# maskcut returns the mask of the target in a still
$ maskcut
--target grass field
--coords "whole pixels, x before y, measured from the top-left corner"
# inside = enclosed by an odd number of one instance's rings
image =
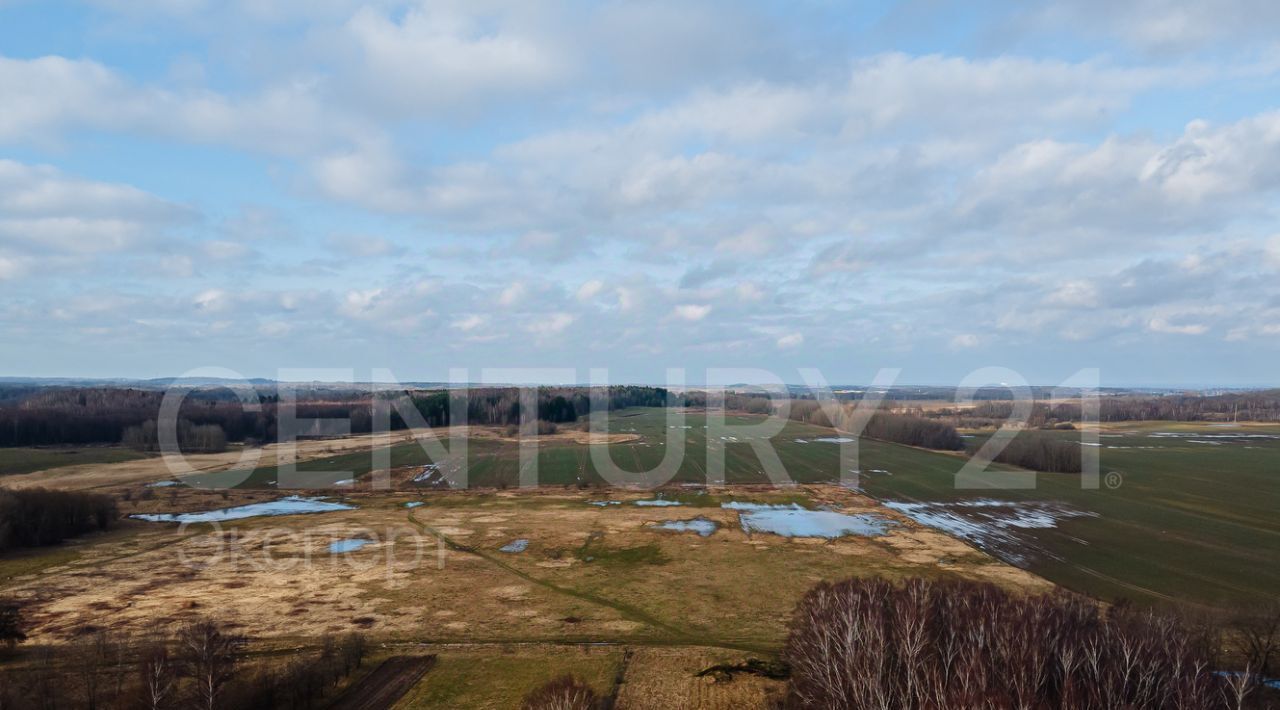
[[[961,491],[954,486],[954,464],[950,471],[904,462],[896,467],[870,452],[866,463],[879,462],[895,474],[866,479],[865,490],[886,500],[944,502],[983,499],[1010,501],[1053,501],[1094,515],[1061,519],[1054,528],[1020,530],[1046,552],[1031,558],[1027,568],[1056,583],[1106,599],[1127,598],[1150,604],[1174,600],[1217,606],[1271,601],[1280,590],[1280,438],[1228,438],[1236,433],[1280,437],[1280,426],[1229,427],[1201,424],[1147,422],[1111,426],[1104,430],[1100,450],[1102,485],[1096,490],[1083,490],[1077,475],[1038,474],[1035,490]],[[1054,431],[1053,435],[1069,440],[1079,433]]]
[[[1280,427],[1144,423],[1108,428],[1100,453],[1105,480],[1119,484],[1085,491],[1075,475],[1037,474],[1034,490],[959,490],[954,483],[963,458],[865,439],[860,445],[861,486],[883,500],[947,504],[975,500],[1062,506],[1078,515],[1058,520],[1055,527],[1006,528],[1033,553],[1002,556],[1063,586],[1109,600],[1127,598],[1148,604],[1175,600],[1215,606],[1274,599],[1280,584],[1280,438],[1222,438],[1237,433],[1280,435]],[[676,436],[684,441],[685,455],[670,480],[675,483],[708,483],[707,420],[703,413],[687,413],[682,428],[670,428],[664,410],[632,409],[614,414],[609,431],[637,436],[635,440],[606,447],[619,468],[633,472],[656,468]],[[834,435],[830,430],[789,421],[770,441],[792,480],[801,483],[839,480],[839,446],[814,440]],[[538,447],[537,480],[543,485],[594,485],[603,481],[586,445],[559,442]],[[516,486],[521,473],[518,443],[509,440],[473,439],[469,445],[469,479],[471,486]],[[747,435],[731,429],[721,435],[739,439],[723,441],[728,483],[768,483]],[[312,460],[299,466],[302,471],[344,471],[329,478],[367,475],[373,464],[368,452]],[[392,467],[417,467],[433,462],[415,442],[391,447]],[[254,470],[244,486],[258,487],[277,478],[276,468]],[[961,511],[972,523],[989,524],[985,511]],[[728,427],[757,423],[758,417],[728,416]],[[663,481],[652,476],[636,476],[633,480],[651,485]],[[1055,432],[1049,435],[1070,439],[1079,432]],[[441,468],[456,468],[460,462],[445,460]],[[243,471],[210,476],[243,476]]]
[[[48,448],[0,448],[0,476],[11,475],[84,464],[108,464],[134,460],[144,458],[149,455],[130,449],[115,447],[50,447]]]
[[[636,437],[633,441],[590,447],[562,440],[537,445],[536,480],[541,485],[589,485],[606,483],[589,449],[606,449],[617,468],[634,475],[628,481],[652,487],[664,483],[770,483],[754,447],[762,438],[742,432],[739,428],[760,423],[760,417],[728,415],[725,419],[725,433],[712,436],[724,449],[724,480],[709,475],[707,415],[699,412],[686,412],[682,428],[671,428],[665,410],[636,408],[613,414],[609,432]],[[839,446],[811,440],[834,436],[831,430],[796,422],[786,422],[783,430],[768,440],[785,466],[788,477],[796,483],[827,482],[839,479]],[[476,438],[468,441],[467,480],[472,487],[517,486],[521,481],[520,445],[514,439]],[[373,468],[373,457],[366,451],[316,458],[296,465],[299,472],[310,475],[316,484],[366,476]],[[248,471],[236,470],[211,473],[185,479],[196,485],[233,485],[244,488],[261,488],[279,479],[281,470],[272,466]],[[874,453],[877,461],[923,461],[927,467],[954,467],[960,459],[866,440],[862,445],[864,453]],[[459,460],[434,461],[417,442],[390,446],[390,464],[393,469],[437,463],[446,470],[458,470]],[[669,476],[646,472],[658,469],[669,446],[676,446],[680,439],[685,453]],[[527,463],[525,477],[532,477]]]

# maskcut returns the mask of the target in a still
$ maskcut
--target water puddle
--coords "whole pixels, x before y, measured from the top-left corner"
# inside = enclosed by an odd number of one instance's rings
[[[145,487],[154,488],[172,487],[173,486],[182,485],[182,482],[173,480],[164,480],[146,484],[148,485]]]
[[[1005,561],[1020,566],[1025,566],[1033,556],[1046,553],[1029,536],[1019,531],[1056,528],[1059,521],[1079,517],[1097,517],[1096,513],[1073,509],[1063,504],[1048,502],[1013,502],[988,499],[978,499],[946,503],[885,502],[885,506],[902,513],[922,524],[934,528],[971,543]]]
[[[633,504],[637,506],[648,507],[664,507],[679,506],[684,505],[680,502],[658,498],[657,499],[641,500],[634,501]]]
[[[530,541],[526,539],[517,539],[498,549],[502,552],[507,553],[523,553],[527,548]]]
[[[328,548],[330,554],[339,554],[352,552],[356,551],[373,542],[372,540],[360,538],[353,538],[336,541],[330,544]]]
[[[1234,440],[1280,440],[1280,435],[1274,434],[1246,433],[1247,432],[1227,433],[1181,432],[1155,432],[1148,434],[1148,438],[1156,438],[1179,439],[1187,440],[1193,443],[1217,443],[1230,442]],[[1219,442],[1212,442],[1207,440],[1222,440]]]
[[[411,501],[404,504],[404,507],[409,508],[415,508],[423,505],[424,503],[421,501]]]
[[[679,532],[694,532],[703,537],[708,537],[714,533],[718,528],[718,523],[703,517],[698,517],[688,520],[675,520],[665,521],[657,526],[660,528]]]
[[[825,510],[808,510],[796,504],[776,505],[734,502],[722,503],[721,508],[738,510],[741,527],[745,533],[759,532],[775,534],[787,537],[817,537],[833,539],[848,535],[869,536],[885,535],[891,522],[875,514],[848,514]]]
[[[329,501],[323,498],[303,498],[296,495],[278,500],[207,511],[187,513],[134,514],[128,517],[151,522],[172,522],[185,523],[218,522],[265,516],[277,516],[299,514],[319,513],[354,509],[354,506]]]
[[[618,505],[622,505],[622,501],[604,500],[606,501],[589,501],[588,503],[593,506],[602,507]]]
[[[829,443],[851,443],[855,441],[853,438],[845,437],[822,437],[813,439],[814,442]]]

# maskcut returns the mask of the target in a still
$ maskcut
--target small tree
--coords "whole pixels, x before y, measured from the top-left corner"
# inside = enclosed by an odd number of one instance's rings
[[[364,635],[358,632],[350,632],[344,636],[339,646],[339,653],[345,673],[349,673],[351,670],[361,667],[365,655],[367,651],[367,641]]]
[[[243,642],[242,638],[224,633],[216,622],[206,619],[191,623],[181,630],[178,641],[182,656],[183,673],[192,679],[195,687],[194,706],[210,710],[215,710],[222,689],[232,676],[238,651]]]
[[[167,645],[161,641],[154,641],[145,645],[141,650],[138,657],[139,687],[139,705],[149,710],[159,710],[167,706],[174,692],[177,681],[175,666]]]
[[[16,600],[8,599],[0,600],[0,644],[11,650],[19,643],[26,640],[20,604]]]

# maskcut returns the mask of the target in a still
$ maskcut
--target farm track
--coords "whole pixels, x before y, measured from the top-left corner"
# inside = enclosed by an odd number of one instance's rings
[[[374,670],[346,691],[330,706],[331,710],[384,710],[391,707],[421,680],[426,673],[435,665],[436,655],[422,656],[397,656],[386,659]]]
[[[409,522],[424,532],[435,536],[442,541],[451,549],[476,556],[530,583],[537,585],[553,592],[612,609],[625,617],[666,633],[679,645],[695,645],[745,651],[757,653],[772,654],[774,650],[752,643],[745,643],[724,639],[695,638],[686,630],[659,619],[644,611],[630,605],[605,598],[595,594],[566,587],[533,576],[478,549],[457,542],[417,519],[412,510],[408,514]]]

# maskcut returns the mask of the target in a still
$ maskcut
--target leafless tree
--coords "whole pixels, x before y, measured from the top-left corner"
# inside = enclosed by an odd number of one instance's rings
[[[1105,610],[1091,601],[1064,593],[1026,596],[1010,594],[992,585],[963,582],[936,582],[917,579],[898,585],[877,578],[816,585],[797,606],[784,656],[793,671],[787,704],[793,707],[908,709],[977,708],[1070,708],[1074,709],[1147,708],[1223,709],[1241,707],[1251,688],[1211,671],[1212,640],[1181,621],[1120,606]]]
[[[212,620],[202,619],[184,626],[179,633],[178,644],[182,657],[183,673],[194,682],[194,705],[205,710],[215,710],[222,689],[233,675],[237,653],[243,642],[243,638],[225,633],[219,624]]]

